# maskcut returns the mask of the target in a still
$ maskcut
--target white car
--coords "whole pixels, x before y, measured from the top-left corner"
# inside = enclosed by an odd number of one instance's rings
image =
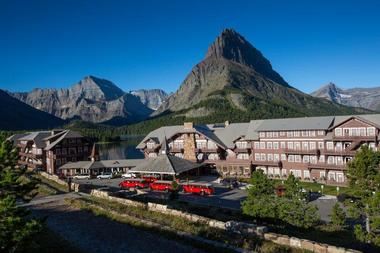
[[[128,172],[123,174],[120,176],[123,178],[136,178],[136,175],[137,174]]]
[[[103,173],[97,176],[97,179],[111,179],[113,178],[113,174],[110,172],[107,172]]]
[[[75,179],[90,179],[90,175],[88,174],[78,174],[73,177]]]

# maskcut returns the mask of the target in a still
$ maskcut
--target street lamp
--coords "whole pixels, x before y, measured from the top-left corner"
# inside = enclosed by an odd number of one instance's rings
[[[337,195],[339,195],[339,190],[340,190],[339,186],[336,187]]]
[[[323,193],[324,185],[321,185],[321,192],[323,196]]]

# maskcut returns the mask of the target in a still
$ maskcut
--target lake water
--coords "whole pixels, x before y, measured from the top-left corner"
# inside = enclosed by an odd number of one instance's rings
[[[137,145],[136,141],[120,141],[122,142],[108,143],[103,143],[105,144],[98,143],[97,146],[99,151],[100,159],[103,160],[127,159],[140,159],[144,158],[144,154],[140,151],[135,149],[136,145]]]

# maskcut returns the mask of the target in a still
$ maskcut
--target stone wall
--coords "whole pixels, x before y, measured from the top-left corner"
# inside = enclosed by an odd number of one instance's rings
[[[271,241],[277,244],[307,250],[318,253],[360,253],[360,251],[338,247],[332,245],[324,244],[308,240],[275,233],[267,232],[267,228],[263,226],[259,226],[242,222],[231,221],[225,222],[220,221],[189,213],[184,212],[170,208],[166,205],[151,203],[150,202],[146,203],[110,196],[107,192],[94,189],[91,191],[91,195],[97,197],[117,202],[122,204],[146,208],[148,210],[184,218],[193,222],[198,222],[206,224],[211,227],[217,228],[244,235],[255,235],[266,240]]]
[[[61,179],[56,175],[52,175],[45,172],[39,172],[39,174],[47,179],[55,182],[61,185],[69,187],[67,181]],[[80,184],[74,183],[72,181],[71,186],[71,190],[78,192],[80,189]]]

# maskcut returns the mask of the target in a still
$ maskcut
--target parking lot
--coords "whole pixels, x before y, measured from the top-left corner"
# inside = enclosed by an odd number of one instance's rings
[[[202,196],[193,194],[179,193],[179,200],[201,205],[221,207],[239,210],[241,206],[241,202],[247,197],[247,191],[239,188],[231,189],[221,184],[216,182],[217,177],[205,176],[197,179],[196,182],[211,183],[215,190],[215,194],[210,196]],[[331,196],[322,196],[310,202],[318,207],[319,213],[321,220],[328,222],[330,219],[329,215],[330,215],[333,205],[337,202],[336,198]],[[72,180],[77,183],[102,187],[108,187],[112,191],[120,190],[119,183],[125,179],[119,178],[115,178],[111,179],[92,179]],[[164,193],[157,192],[153,192],[148,189],[144,189],[143,191],[152,196]],[[189,182],[193,182],[195,180],[189,180]]]

